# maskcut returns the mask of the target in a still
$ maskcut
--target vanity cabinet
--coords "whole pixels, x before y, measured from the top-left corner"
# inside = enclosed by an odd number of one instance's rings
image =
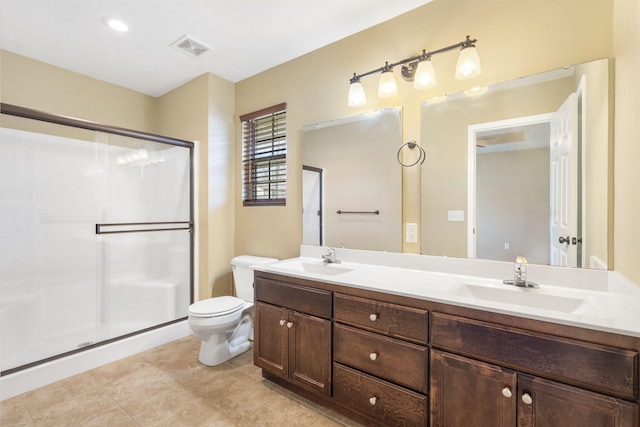
[[[254,356],[254,363],[265,371],[287,380],[296,385],[314,393],[329,396],[331,392],[331,313],[332,309],[331,292],[270,280],[257,278],[255,284],[255,294],[254,335],[255,339]]]
[[[333,397],[336,402],[357,412],[367,420],[369,425],[426,425],[428,417],[428,350],[427,345],[428,311],[396,304],[391,304],[368,298],[362,298],[334,293],[334,374]]]
[[[263,376],[305,397],[368,426],[416,426],[603,427],[640,427],[640,338],[499,313],[403,295],[264,272],[255,272],[255,332],[254,363],[263,369]]]
[[[452,427],[469,425],[514,426],[524,427],[545,426],[582,427],[587,426],[638,427],[638,404],[623,399],[637,400],[638,386],[638,352],[538,333],[440,313],[433,313],[431,368],[431,425]]]

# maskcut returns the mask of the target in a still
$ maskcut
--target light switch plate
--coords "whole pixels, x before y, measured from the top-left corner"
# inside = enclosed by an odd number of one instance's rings
[[[405,238],[406,242],[411,243],[417,243],[418,239],[418,224],[416,223],[406,223],[405,227],[406,231],[406,235]]]
[[[462,210],[449,210],[448,213],[448,221],[464,221],[464,211]]]

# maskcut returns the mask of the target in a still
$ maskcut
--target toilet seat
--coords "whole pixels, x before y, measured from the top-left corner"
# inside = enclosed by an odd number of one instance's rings
[[[228,296],[220,296],[222,297],[209,298],[190,305],[188,311],[190,316],[199,317],[217,317],[226,315],[234,312],[243,309],[245,305],[245,301],[239,298]]]

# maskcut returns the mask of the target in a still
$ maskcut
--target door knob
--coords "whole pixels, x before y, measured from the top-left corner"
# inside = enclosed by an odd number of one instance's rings
[[[504,387],[502,390],[502,395],[507,398],[511,398],[512,397],[512,393],[509,387]]]
[[[565,243],[570,244],[570,236],[567,236],[566,238],[562,236],[560,236],[558,240],[560,244],[564,244]]]
[[[293,322],[287,322],[287,326],[288,328],[292,328],[293,324]]]
[[[369,403],[373,406],[375,406],[377,402],[377,398],[374,396],[369,399]]]
[[[280,325],[280,326],[284,326],[285,322],[286,321],[282,319],[279,321]]]
[[[533,401],[532,398],[529,393],[524,393],[522,396],[522,400],[525,404],[530,405],[531,405]]]

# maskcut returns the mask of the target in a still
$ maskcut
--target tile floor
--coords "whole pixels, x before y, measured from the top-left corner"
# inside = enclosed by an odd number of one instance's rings
[[[262,378],[260,369],[253,365],[251,350],[217,367],[206,367],[197,361],[199,342],[194,335],[147,351],[0,402],[0,426],[118,426],[170,426],[174,427],[211,426],[359,426],[333,412],[322,408]]]

